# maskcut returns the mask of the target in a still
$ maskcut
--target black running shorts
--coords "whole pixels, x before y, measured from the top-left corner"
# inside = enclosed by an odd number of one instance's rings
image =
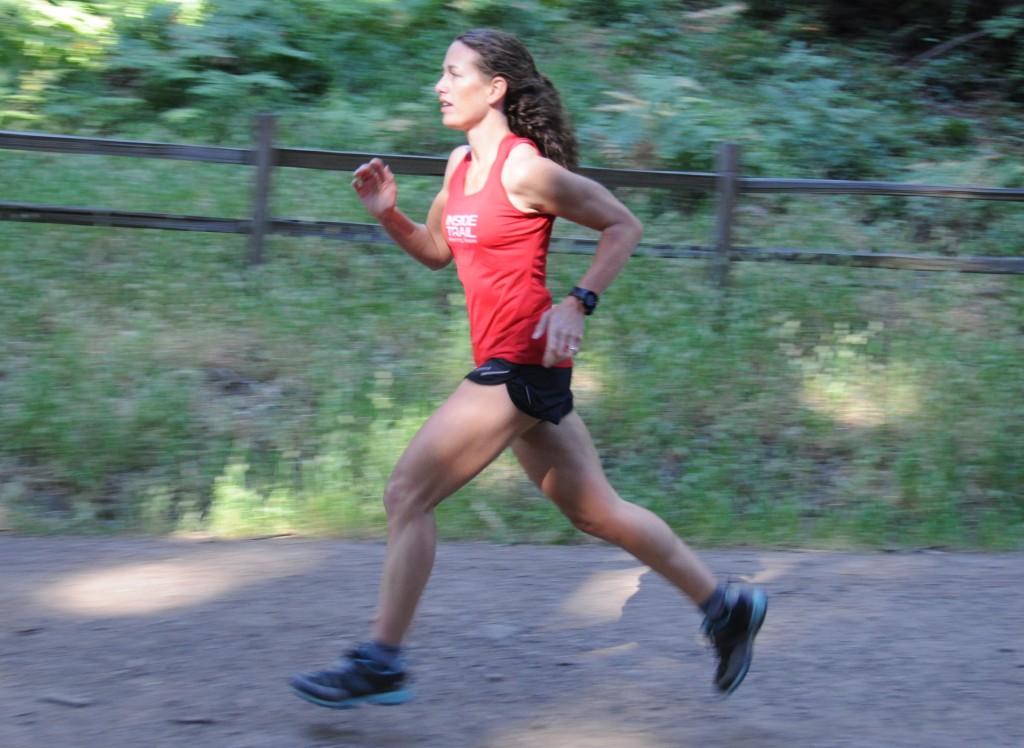
[[[545,367],[537,365],[516,364],[500,358],[492,358],[469,373],[466,378],[478,384],[487,385],[505,384],[511,399],[518,409],[530,416],[556,424],[573,409],[573,396],[570,388],[572,367]]]

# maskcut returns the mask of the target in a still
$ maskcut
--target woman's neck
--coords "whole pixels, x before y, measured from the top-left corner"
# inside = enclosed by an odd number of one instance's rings
[[[466,133],[468,143],[472,154],[472,158],[478,165],[488,167],[495,160],[501,142],[511,131],[506,120],[503,116],[499,118],[489,118],[481,122]]]

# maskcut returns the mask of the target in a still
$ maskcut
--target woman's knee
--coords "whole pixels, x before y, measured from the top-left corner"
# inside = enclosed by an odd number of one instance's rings
[[[579,507],[564,512],[574,527],[586,534],[607,541],[614,542],[619,530],[619,523],[616,519],[616,514],[611,507],[603,505],[596,505],[592,506]]]
[[[422,482],[413,481],[411,476],[407,476],[400,468],[396,468],[386,485],[383,497],[383,503],[389,523],[399,522],[412,519],[427,513],[433,508],[433,503],[428,495],[422,490]]]

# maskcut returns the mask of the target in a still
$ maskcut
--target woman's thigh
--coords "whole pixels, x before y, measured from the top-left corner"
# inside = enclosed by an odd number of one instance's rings
[[[387,499],[423,509],[432,508],[470,481],[498,456],[514,439],[535,424],[537,420],[519,411],[512,402],[504,386],[486,386],[463,380],[449,398],[437,408],[412,439],[397,463],[389,483]]]
[[[587,429],[579,415],[574,410],[557,425],[545,422],[538,424],[518,438],[513,444],[514,452],[530,478],[569,518],[575,518],[584,513],[606,509],[621,500],[606,478],[598,454]]]

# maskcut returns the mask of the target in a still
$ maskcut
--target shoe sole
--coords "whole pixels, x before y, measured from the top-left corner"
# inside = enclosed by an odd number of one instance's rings
[[[749,635],[744,647],[744,664],[740,672],[727,689],[723,689],[723,695],[727,696],[734,692],[744,680],[749,670],[751,664],[754,639],[762,626],[767,613],[767,596],[763,590],[755,589],[753,593],[751,618],[748,630]]]
[[[405,703],[413,699],[416,695],[412,689],[404,689],[355,697],[339,701],[329,701],[321,699],[293,686],[291,691],[301,698],[316,705],[329,708],[340,709],[355,708],[366,704],[385,705],[397,705]]]

